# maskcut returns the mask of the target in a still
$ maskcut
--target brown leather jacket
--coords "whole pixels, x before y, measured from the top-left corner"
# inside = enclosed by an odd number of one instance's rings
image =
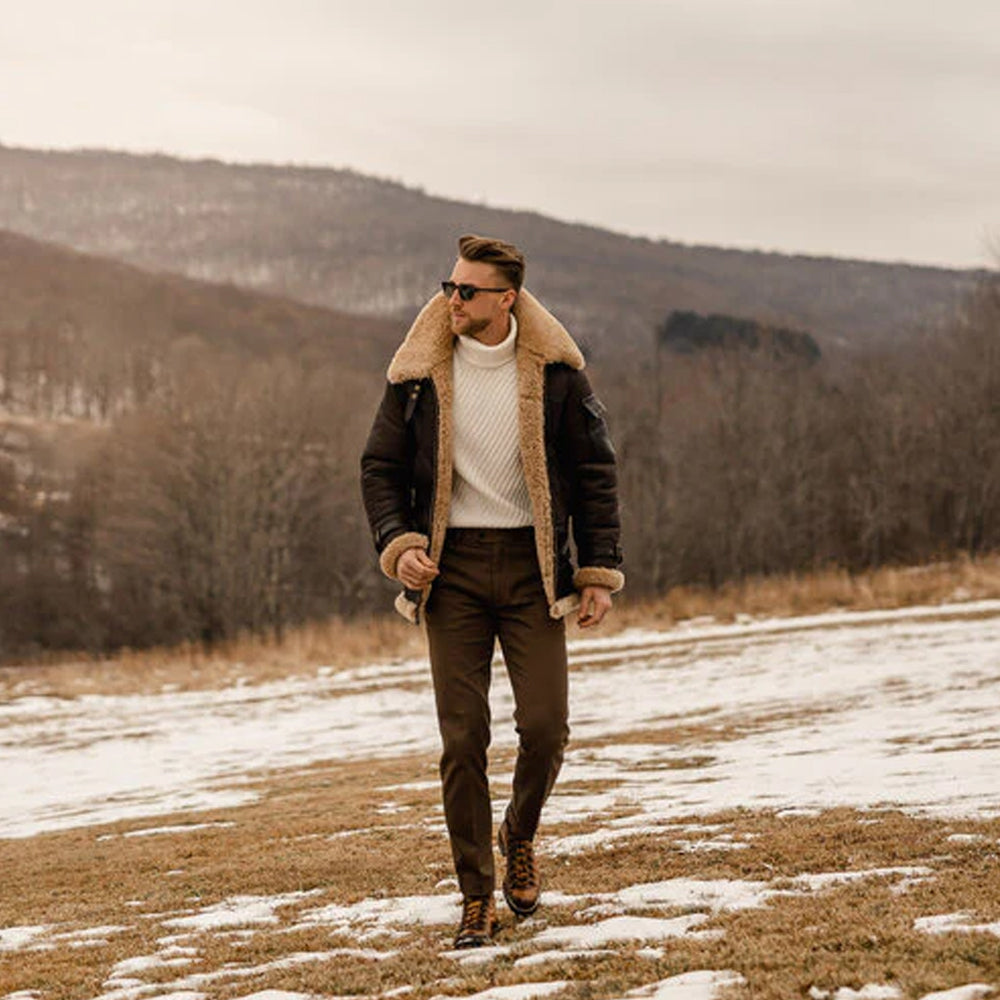
[[[519,394],[519,434],[523,465],[534,516],[536,547],[542,579],[553,618],[565,615],[578,604],[578,590],[587,585],[605,586],[616,592],[623,586],[615,458],[602,405],[592,392],[581,353],[557,320],[523,288],[513,309],[519,325],[516,356]],[[434,561],[439,559],[447,528],[452,476],[451,452],[452,340],[446,299],[439,294],[424,307],[389,367],[386,389],[361,459],[363,499],[383,572],[395,580],[398,557],[411,546],[425,547]],[[416,623],[430,587],[421,592],[403,590],[396,603],[397,611]],[[571,529],[580,567],[574,571],[570,556]]]

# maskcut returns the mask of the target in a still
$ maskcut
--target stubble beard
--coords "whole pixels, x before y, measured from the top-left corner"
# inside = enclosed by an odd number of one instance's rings
[[[452,320],[452,329],[457,335],[475,338],[480,333],[490,326],[490,320],[485,318],[475,319],[467,318],[463,321],[457,320],[453,315]]]

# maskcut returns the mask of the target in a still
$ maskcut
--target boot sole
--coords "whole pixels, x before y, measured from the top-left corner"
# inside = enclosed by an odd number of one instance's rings
[[[493,945],[493,937],[500,931],[500,921],[495,921],[490,930],[489,936],[483,937],[456,938],[453,944],[453,948],[457,950],[462,949],[471,949]]]
[[[530,908],[526,907],[514,900],[508,892],[507,887],[503,886],[503,892],[504,898],[508,906],[517,918],[525,918],[534,914],[537,910],[540,904],[540,900],[535,902]]]

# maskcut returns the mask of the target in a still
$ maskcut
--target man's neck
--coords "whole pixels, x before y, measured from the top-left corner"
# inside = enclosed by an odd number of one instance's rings
[[[488,327],[473,336],[477,341],[485,346],[497,346],[505,340],[510,332],[510,313],[505,313]]]

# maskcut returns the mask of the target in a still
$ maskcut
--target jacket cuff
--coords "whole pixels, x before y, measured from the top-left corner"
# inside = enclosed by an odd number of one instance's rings
[[[405,532],[392,539],[381,552],[379,559],[379,564],[382,571],[389,579],[397,580],[396,572],[398,560],[405,550],[416,547],[427,550],[430,541],[426,535],[415,532]]]
[[[578,591],[588,586],[594,586],[605,587],[613,593],[620,591],[624,587],[625,579],[624,574],[616,569],[604,567],[589,566],[582,567],[575,572],[573,579],[574,586]]]

